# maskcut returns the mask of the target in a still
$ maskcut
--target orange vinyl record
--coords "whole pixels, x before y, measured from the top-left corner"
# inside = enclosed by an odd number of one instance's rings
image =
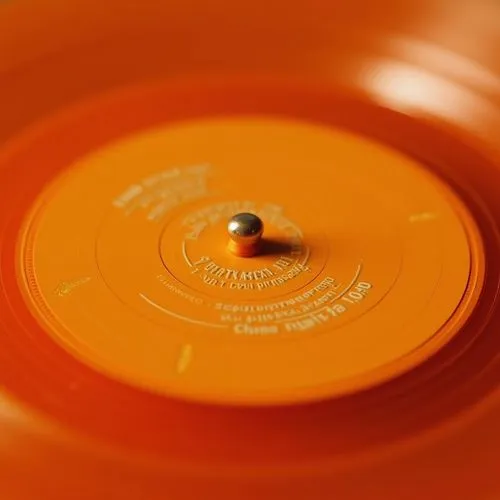
[[[179,500],[313,500],[418,499],[493,500],[500,497],[500,306],[500,163],[498,131],[500,120],[500,5],[491,1],[380,1],[204,2],[10,0],[0,5],[0,497],[10,500],[118,499]]]

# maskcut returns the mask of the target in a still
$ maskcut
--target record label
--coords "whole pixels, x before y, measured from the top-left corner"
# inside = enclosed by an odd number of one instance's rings
[[[18,260],[27,302],[53,338],[82,361],[114,378],[158,392],[211,402],[252,404],[296,402],[347,393],[385,381],[424,361],[452,338],[475,305],[481,286],[483,259],[478,230],[463,204],[448,188],[417,163],[389,148],[342,130],[295,120],[245,116],[186,121],[154,128],[110,144],[79,159],[44,189],[26,220]],[[241,211],[256,214],[265,224],[261,252],[247,259],[228,252],[227,220]]]

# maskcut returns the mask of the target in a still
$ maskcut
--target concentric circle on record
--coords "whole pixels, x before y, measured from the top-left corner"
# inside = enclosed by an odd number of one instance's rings
[[[240,116],[170,124],[127,138],[82,157],[43,191],[26,223],[19,266],[31,307],[53,337],[79,358],[115,378],[170,395],[188,396],[211,402],[278,403],[333,396],[378,383],[425,360],[457,333],[475,304],[481,286],[483,257],[477,228],[462,203],[418,164],[382,146],[339,130],[289,120]],[[246,211],[258,214],[265,223],[267,244],[260,255],[249,260],[228,253],[226,225],[232,215]]]
[[[461,413],[482,401],[497,386],[496,348],[498,265],[492,257],[499,249],[495,195],[476,169],[498,177],[496,168],[462,144],[450,150],[448,137],[409,119],[318,88],[284,86],[274,82],[197,84],[136,89],[96,101],[46,123],[1,157],[5,181],[0,188],[12,208],[0,215],[2,238],[2,298],[5,348],[0,371],[8,390],[26,402],[85,432],[136,450],[158,453],[173,469],[211,464],[226,475],[297,474],[331,475],[362,456],[382,457],[397,445],[404,446],[416,435],[436,464],[445,453],[442,423],[466,425]],[[248,260],[227,253],[226,220],[242,209],[260,214],[266,227],[264,253]],[[64,377],[79,380],[78,398],[68,399]],[[432,151],[442,146],[450,155],[432,163]],[[404,463],[393,464],[395,472],[408,473]],[[118,426],[112,416],[126,405]],[[264,458],[256,441],[269,444]],[[218,405],[187,403],[186,399]],[[286,402],[288,408],[268,408]],[[424,440],[423,430],[435,431]]]

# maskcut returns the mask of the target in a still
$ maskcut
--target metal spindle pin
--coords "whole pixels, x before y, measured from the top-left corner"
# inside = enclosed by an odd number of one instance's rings
[[[262,220],[257,215],[250,213],[238,213],[231,218],[227,227],[230,238],[228,246],[229,250],[234,254],[240,257],[250,257],[255,255],[259,250],[264,227]]]

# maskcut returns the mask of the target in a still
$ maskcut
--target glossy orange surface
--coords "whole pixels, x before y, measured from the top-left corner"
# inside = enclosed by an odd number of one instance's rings
[[[489,500],[498,496],[500,310],[496,307],[500,272],[500,183],[498,126],[500,122],[500,6],[492,1],[303,1],[285,2],[27,1],[0,2],[0,343],[0,497],[8,499],[233,499],[342,500],[443,498]],[[309,335],[284,341],[227,337],[227,343],[197,373],[198,349],[215,349],[204,330],[187,325],[188,338],[172,327],[179,318],[168,320],[131,294],[144,277],[139,260],[153,277],[160,274],[148,250],[157,241],[157,258],[168,263],[183,286],[183,297],[205,295],[224,302],[235,296],[228,290],[214,292],[187,270],[174,243],[182,233],[183,209],[160,236],[138,217],[128,222],[112,211],[112,200],[140,178],[180,165],[198,165],[207,158],[217,165],[208,187],[218,190],[213,201],[246,200],[250,189],[263,200],[285,205],[313,248],[310,268],[326,269],[348,283],[356,244],[381,291],[394,273],[409,280],[377,320],[340,338],[325,325],[322,346]],[[107,227],[97,246],[103,276],[115,283],[122,302],[134,305],[157,326],[155,331],[117,305],[94,270],[89,242],[101,222]],[[214,253],[229,270],[237,258],[223,253],[226,242],[222,219],[186,252],[200,257]],[[165,302],[164,280],[144,287],[155,294],[155,304],[174,306],[176,315],[212,322],[218,318],[211,309],[199,314],[179,293]],[[418,325],[403,338],[390,318],[406,318],[409,310],[426,297],[430,306],[414,316]],[[443,216],[435,226],[422,225],[422,233],[393,230],[414,215],[427,222],[434,211]],[[272,253],[244,263],[245,272],[274,265]],[[343,186],[356,184],[360,178],[367,203],[360,205]],[[290,297],[308,284],[306,274],[285,284]],[[333,260],[329,251],[339,248],[339,234],[355,244]],[[394,272],[395,261],[412,257],[407,274]],[[374,286],[359,309],[375,305],[379,290]],[[383,224],[375,224],[380,198],[388,204]],[[267,301],[282,293],[280,287],[262,289]],[[315,351],[338,355],[332,368]],[[238,297],[254,301],[254,291],[242,288]],[[330,176],[339,162],[356,166]],[[191,199],[188,214],[207,204]],[[280,240],[279,230],[268,224],[270,237]],[[383,368],[380,377],[369,372],[373,365]],[[94,323],[111,322],[100,334]],[[394,250],[396,241],[404,241],[404,251]],[[349,219],[337,207],[349,206]]]
[[[334,129],[286,120],[240,117],[169,124],[109,145],[81,159],[42,194],[25,224],[19,270],[35,313],[53,332],[54,338],[78,357],[114,377],[161,393],[220,403],[272,404],[324,399],[374,385],[420,363],[453,338],[474,307],[482,287],[484,268],[479,233],[465,209],[438,181],[409,159],[370,141]],[[261,215],[266,226],[267,249],[252,259],[239,259],[226,250],[226,225],[231,216],[249,207]],[[91,132],[93,123],[83,118],[64,128]],[[101,119],[111,131],[119,126],[100,102]],[[42,160],[34,149],[34,159],[48,172],[54,160],[46,154]],[[166,90],[157,92],[157,99],[167,102],[176,98]],[[135,114],[126,99],[120,107]],[[140,98],[137,107],[152,105]]]

